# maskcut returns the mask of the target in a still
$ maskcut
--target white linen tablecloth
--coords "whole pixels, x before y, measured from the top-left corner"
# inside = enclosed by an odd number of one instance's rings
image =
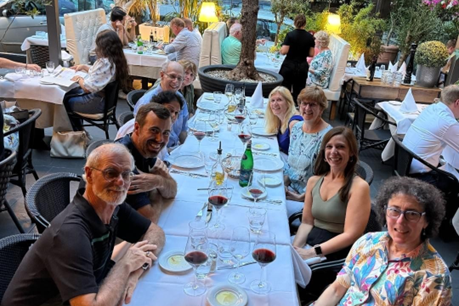
[[[285,57],[281,55],[279,58],[275,58],[274,53],[270,58],[266,53],[262,52],[258,52],[256,53],[255,66],[256,68],[269,70],[278,73]]]
[[[31,45],[48,46],[48,37],[32,36],[31,37],[27,37],[23,42],[21,46],[21,50],[24,51],[28,51],[26,50],[30,49]],[[61,48],[66,48],[66,40],[65,38],[61,38]]]

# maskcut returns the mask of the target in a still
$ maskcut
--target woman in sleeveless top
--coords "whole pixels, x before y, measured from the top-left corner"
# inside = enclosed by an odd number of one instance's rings
[[[352,244],[363,234],[369,218],[371,207],[370,191],[369,186],[364,180],[354,174],[358,160],[358,149],[355,137],[350,129],[345,127],[335,127],[325,134],[315,165],[315,175],[308,180],[303,211],[303,220],[292,244],[303,259],[319,256],[326,256],[327,260],[333,260],[345,258]],[[307,244],[314,247],[310,249],[302,249]]]

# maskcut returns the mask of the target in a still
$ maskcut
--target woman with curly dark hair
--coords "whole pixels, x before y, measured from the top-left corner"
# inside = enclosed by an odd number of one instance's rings
[[[374,305],[451,305],[451,276],[447,266],[442,258],[429,242],[429,238],[437,233],[445,212],[445,203],[439,190],[432,185],[413,178],[403,177],[388,179],[380,191],[375,204],[380,221],[387,224],[387,232],[368,233],[355,242],[342,269],[339,273],[335,282],[326,289],[315,305],[346,305],[358,302]]]
[[[104,89],[106,85],[114,81],[118,82],[121,89],[126,89],[128,85],[127,83],[129,74],[127,62],[123,50],[123,46],[118,36],[114,31],[107,30],[98,34],[96,41],[96,53],[98,58],[93,66],[83,65],[76,65],[71,69],[87,72],[87,76],[83,77],[77,75],[72,78],[72,81],[76,81],[80,87],[69,91],[64,98],[64,104],[67,111],[83,113],[89,114],[102,113],[104,109]],[[79,119],[72,121],[74,130],[82,130],[82,125]]]

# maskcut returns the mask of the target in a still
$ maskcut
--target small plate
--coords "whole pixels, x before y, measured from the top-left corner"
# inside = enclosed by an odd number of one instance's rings
[[[278,178],[273,176],[266,176],[262,177],[259,177],[258,182],[263,185],[263,181],[266,187],[276,187],[280,185],[281,185],[282,181]]]
[[[275,133],[270,133],[266,132],[264,127],[254,127],[256,128],[252,128],[252,134],[260,136],[266,136],[264,137],[274,136],[277,134]]]
[[[54,85],[54,83],[45,81],[44,80],[40,80],[39,83],[43,85]]]
[[[284,164],[279,158],[267,156],[258,156],[255,158],[254,165],[254,170],[265,171],[275,171],[282,170],[284,166]]]
[[[400,106],[402,103],[403,102],[397,101],[388,101],[389,104],[396,106]]]
[[[252,145],[252,148],[256,150],[265,151],[270,149],[270,145],[266,143],[262,142],[257,142]]]
[[[241,288],[237,286],[228,284],[223,284],[225,285],[220,285],[215,287],[210,290],[207,296],[207,300],[210,306],[245,306],[248,301],[248,297],[246,292]]]
[[[249,200],[254,200],[254,199],[250,193],[248,187],[243,187],[241,191],[241,196],[244,198],[251,199]],[[265,190],[258,199],[258,200],[266,198],[267,195],[267,191]]]
[[[211,111],[223,110],[225,107],[225,105],[221,103],[219,104],[213,102],[207,101],[200,101],[197,105],[198,108],[202,110]]]
[[[204,165],[203,160],[197,156],[193,155],[180,155],[175,158],[172,162],[172,164],[178,167],[190,169],[203,167]]]
[[[175,273],[180,272],[184,272],[189,270],[192,269],[192,266],[186,262],[185,257],[184,259],[183,251],[171,251],[166,253],[161,256],[160,257],[158,261],[161,268],[169,272],[173,272]]]
[[[213,95],[206,94],[208,95],[204,95],[204,98],[207,100],[212,100],[213,102],[214,98]]]

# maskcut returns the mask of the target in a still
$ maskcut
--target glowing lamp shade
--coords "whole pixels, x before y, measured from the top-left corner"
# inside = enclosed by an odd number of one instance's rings
[[[201,8],[201,9],[198,20],[201,22],[218,22],[218,19],[216,15],[216,10],[215,3],[211,2],[203,2]]]
[[[329,14],[328,17],[328,21],[326,27],[327,32],[336,34],[340,34],[341,33],[341,29],[340,16],[336,14]]]

